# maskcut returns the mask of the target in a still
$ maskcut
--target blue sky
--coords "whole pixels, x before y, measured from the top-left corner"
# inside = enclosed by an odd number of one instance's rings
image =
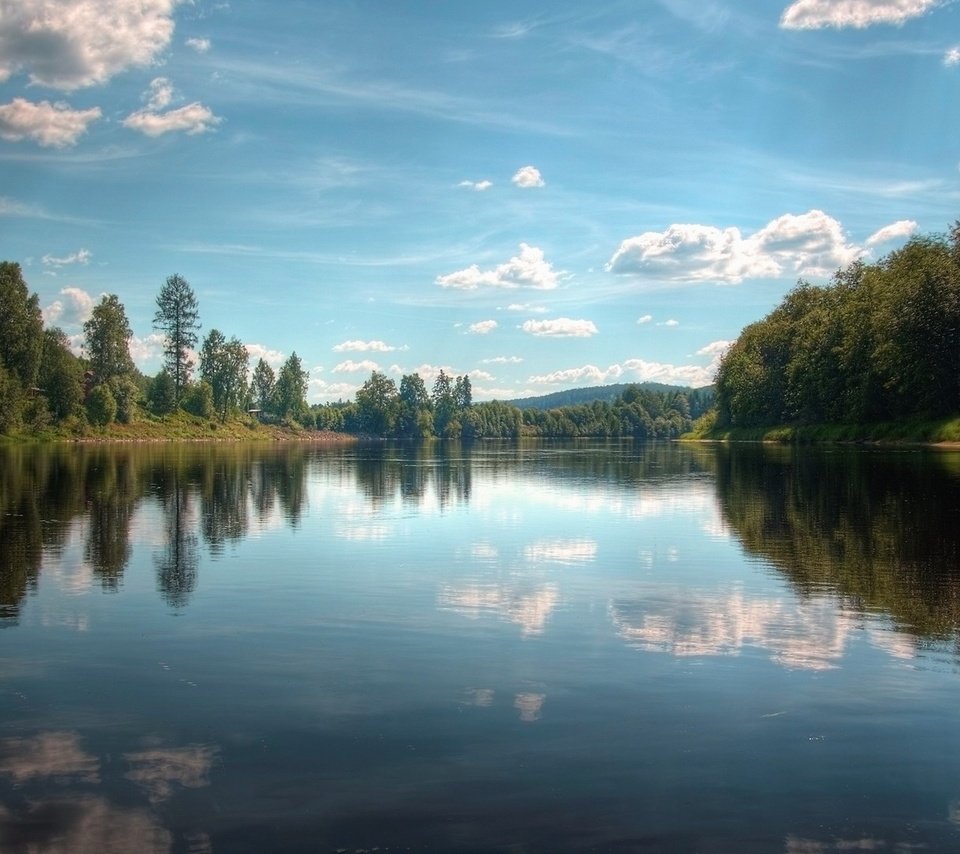
[[[765,315],[800,278],[820,283],[855,258],[878,259],[916,233],[942,232],[960,213],[960,6],[951,0],[638,0],[631,2],[431,2],[194,0],[0,0],[0,258],[19,261],[49,320],[80,340],[81,322],[102,293],[117,293],[132,320],[134,360],[150,375],[159,369],[159,345],[152,328],[156,294],[173,272],[188,278],[198,296],[203,334],[216,327],[277,367],[294,349],[310,372],[310,402],[347,399],[375,368],[395,377],[417,371],[431,384],[438,370],[471,375],[476,399],[522,397],[577,386],[649,380],[695,385],[709,384],[717,357],[743,326]]]

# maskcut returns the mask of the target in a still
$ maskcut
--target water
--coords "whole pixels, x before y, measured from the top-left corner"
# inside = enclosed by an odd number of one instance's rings
[[[146,446],[7,449],[0,470],[0,846],[3,852],[528,851],[951,851],[960,849],[960,630],[960,454],[921,451],[828,451],[582,442],[461,446]]]

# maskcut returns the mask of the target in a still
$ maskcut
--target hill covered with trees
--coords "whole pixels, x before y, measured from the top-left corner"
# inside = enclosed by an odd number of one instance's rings
[[[960,414],[960,221],[945,235],[919,236],[874,264],[858,261],[837,272],[828,286],[817,286],[801,281],[767,317],[746,327],[722,361],[716,380],[716,427],[760,427],[777,425],[860,424],[938,418]]]

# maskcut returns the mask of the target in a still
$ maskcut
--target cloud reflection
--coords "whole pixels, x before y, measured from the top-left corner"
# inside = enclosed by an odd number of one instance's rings
[[[159,749],[124,754],[124,758],[134,767],[125,776],[145,789],[151,803],[163,802],[171,796],[174,784],[187,788],[200,788],[210,784],[209,775],[217,750],[208,746],[190,746],[181,748]]]
[[[534,722],[540,719],[542,707],[546,697],[546,694],[538,693],[523,692],[516,695],[514,701],[514,706],[519,712],[521,721],[526,722]]]
[[[609,607],[610,615],[619,635],[628,643],[644,650],[666,652],[678,657],[695,656],[739,655],[744,647],[751,646],[768,651],[771,659],[786,668],[816,670],[836,668],[843,657],[851,634],[858,626],[858,618],[839,609],[836,602],[830,599],[792,600],[749,598],[740,590],[728,595],[695,594],[679,599],[651,596],[645,599],[612,601]],[[900,659],[913,655],[902,635],[895,644],[886,633],[886,643],[876,645]]]
[[[11,738],[0,741],[0,774],[11,777],[16,785],[38,778],[52,778],[58,782],[77,782],[98,783],[100,766],[98,758],[81,749],[79,733],[66,731],[51,731],[29,738]]]
[[[524,551],[525,559],[533,563],[551,562],[560,563],[586,563],[595,561],[598,547],[596,542],[588,540],[564,540],[548,540],[537,542],[526,547]]]
[[[548,583],[531,590],[525,589],[521,590],[509,585],[473,583],[459,586],[445,585],[438,594],[438,607],[456,612],[471,619],[477,619],[487,615],[495,615],[521,626],[524,637],[542,634],[550,616],[559,603],[559,592],[556,584]]]

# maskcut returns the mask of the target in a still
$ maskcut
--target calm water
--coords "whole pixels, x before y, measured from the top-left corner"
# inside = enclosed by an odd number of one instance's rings
[[[0,459],[0,844],[2,852],[629,851],[772,852],[960,850],[960,455],[915,451],[815,451],[586,443],[429,447],[73,447],[7,450]]]

